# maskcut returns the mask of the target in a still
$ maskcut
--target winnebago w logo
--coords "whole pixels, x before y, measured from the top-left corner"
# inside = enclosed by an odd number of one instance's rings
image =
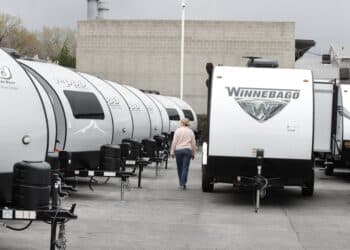
[[[230,97],[234,96],[235,99],[242,109],[259,122],[263,122],[269,119],[275,115],[283,109],[290,101],[294,99],[298,99],[300,95],[300,90],[280,89],[251,88],[245,88],[225,87],[227,90]]]

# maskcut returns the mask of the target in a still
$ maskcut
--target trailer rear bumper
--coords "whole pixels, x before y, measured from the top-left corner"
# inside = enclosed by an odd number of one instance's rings
[[[262,175],[268,178],[279,178],[281,184],[288,186],[301,186],[307,181],[313,178],[313,169],[314,165],[313,160],[278,159],[264,158],[262,170]],[[208,158],[207,165],[203,166],[206,175],[211,178],[216,182],[233,183],[236,181],[238,176],[247,177],[252,177],[257,175],[257,163],[255,158],[227,157],[209,156]]]

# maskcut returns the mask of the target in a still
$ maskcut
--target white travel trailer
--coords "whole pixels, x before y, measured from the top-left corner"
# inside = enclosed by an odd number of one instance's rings
[[[166,110],[164,106],[156,99],[151,97],[150,95],[146,94],[150,99],[150,100],[154,102],[154,103],[157,107],[161,115],[162,121],[162,133],[168,135],[166,134],[170,134],[170,119]]]
[[[14,164],[20,161],[40,162],[45,160],[48,147],[48,129],[47,120],[42,100],[39,95],[38,90],[24,70],[15,60],[2,50],[0,48],[0,112],[1,116],[0,129],[0,134],[1,138],[0,143],[1,147],[0,154],[0,205],[4,205],[8,203],[12,200],[12,186],[13,176],[12,178]]]
[[[150,138],[151,134],[151,129],[150,118],[147,110],[145,106],[140,99],[131,92],[125,87],[117,83],[109,81],[106,81],[109,85],[115,89],[118,93],[124,97],[128,105],[132,115],[133,131],[132,138],[138,140],[140,143],[143,139]]]
[[[170,122],[170,133],[174,133],[174,132],[180,125],[180,123],[179,123],[181,119],[185,118],[183,111],[178,107],[175,103],[165,96],[154,94],[147,94],[147,95],[161,103],[166,110],[167,111]]]
[[[314,187],[313,130],[314,120],[313,81],[311,71],[307,70],[260,68],[249,68],[218,66],[214,68],[211,64],[207,64],[207,70],[209,75],[208,86],[208,97],[209,141],[203,145],[202,188],[204,192],[213,192],[214,182],[221,182],[239,184],[244,179],[252,178],[260,174],[256,161],[259,161],[263,183],[272,178],[278,186],[301,186],[303,195],[312,195]]]
[[[0,152],[0,219],[3,227],[11,230],[20,231],[27,229],[33,221],[43,221],[51,225],[51,240],[50,245],[52,250],[65,241],[65,228],[61,226],[57,237],[57,223],[63,225],[71,219],[78,218],[74,214],[75,204],[68,210],[61,208],[59,200],[60,180],[57,174],[51,172],[50,165],[45,160],[49,150],[53,148],[53,136],[56,132],[52,107],[43,107],[50,102],[49,98],[35,80],[31,78],[16,60],[0,49],[0,110],[1,118],[0,127],[1,131]],[[15,221],[29,221],[28,225],[20,230],[10,225]]]
[[[152,138],[156,135],[161,135],[163,130],[163,126],[162,117],[160,111],[156,105],[150,98],[149,96],[137,89],[131,86],[125,85],[123,86],[127,88],[127,89],[140,99],[144,105],[147,109],[149,115],[151,126],[151,138]]]
[[[94,76],[83,73],[79,73],[98,89],[107,101],[111,111],[114,130],[113,140],[112,143],[115,144],[120,144],[124,138],[125,139],[132,138],[133,134],[133,122],[131,113],[128,104],[122,95],[113,88],[109,83]]]
[[[334,119],[335,124],[333,126],[332,133],[333,131],[332,142],[332,150],[333,164],[325,165],[325,171],[326,175],[333,175],[334,168],[341,167],[348,167],[350,163],[350,84],[345,82],[341,82],[336,89],[334,96],[333,112],[336,114],[336,119]]]
[[[58,154],[62,168],[66,169],[68,166],[73,169],[78,169],[82,168],[93,169],[98,167],[99,163],[99,152],[102,145],[112,143],[113,130],[111,113],[106,101],[102,95],[84,78],[71,70],[54,64],[25,60],[19,60],[28,73],[37,80],[49,96],[55,114],[56,128],[56,140],[55,151],[60,153]],[[52,161],[58,157],[55,155],[51,154],[47,157]]]
[[[316,157],[324,163],[327,169],[329,163],[331,166],[333,149],[334,144],[332,143],[334,139],[335,130],[336,122],[336,114],[335,110],[336,106],[337,94],[338,87],[335,80],[314,80],[314,101],[315,105],[314,120],[314,152]]]
[[[184,101],[176,97],[167,96],[170,100],[174,102],[182,111],[185,117],[189,119],[191,123],[191,127],[194,132],[197,133],[198,133],[198,122],[196,113],[194,111],[190,105]]]

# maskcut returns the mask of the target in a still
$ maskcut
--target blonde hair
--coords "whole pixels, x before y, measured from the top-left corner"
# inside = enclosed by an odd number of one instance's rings
[[[188,126],[186,127],[190,126],[190,120],[187,118],[183,118],[182,120],[181,118],[181,122],[180,120],[181,124],[183,124],[184,126]]]

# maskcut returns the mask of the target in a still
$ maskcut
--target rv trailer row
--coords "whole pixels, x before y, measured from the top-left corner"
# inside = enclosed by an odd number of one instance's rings
[[[1,130],[0,173],[0,220],[23,220],[31,222],[37,220],[51,223],[51,249],[60,248],[65,244],[61,238],[56,239],[58,225],[60,232],[64,232],[64,225],[68,220],[77,218],[74,212],[75,204],[69,209],[61,209],[59,200],[68,190],[75,190],[64,184],[65,177],[89,177],[92,181],[94,176],[122,178],[121,187],[122,191],[131,176],[135,176],[137,167],[140,187],[143,167],[156,162],[156,171],[162,161],[167,165],[169,142],[169,138],[179,125],[179,120],[186,117],[192,121],[192,129],[197,132],[197,118],[193,109],[185,102],[174,97],[163,96],[149,91],[142,91],[132,87],[101,79],[92,75],[81,73],[53,64],[37,61],[14,58],[0,48],[0,112],[2,116],[0,126]],[[15,229],[8,225],[8,229]]]
[[[256,208],[259,208],[260,198],[265,196],[267,190],[274,187],[293,186],[300,186],[304,195],[313,196],[314,188],[314,168],[316,159],[324,164],[326,174],[331,175],[335,167],[343,167],[350,164],[350,85],[346,82],[331,80],[314,80],[310,70],[288,69],[279,69],[275,67],[250,66],[246,68],[242,67],[214,66],[210,62],[207,66],[208,78],[207,82],[208,92],[208,128],[209,140],[203,144],[202,175],[202,191],[207,192],[213,192],[214,184],[219,182],[232,183],[236,186],[248,186],[256,189]]]

